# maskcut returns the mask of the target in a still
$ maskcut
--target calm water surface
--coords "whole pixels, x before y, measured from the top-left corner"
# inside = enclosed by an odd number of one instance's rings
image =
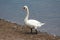
[[[9,21],[17,23],[21,25],[22,24],[23,26],[24,22],[23,22],[25,15],[26,17],[26,14],[24,10],[21,8],[25,5],[29,6],[30,14],[30,18],[35,19],[37,20],[45,23],[45,25],[38,29],[43,32],[47,32],[51,34],[59,35],[60,37],[60,0],[0,0],[0,18],[2,18]]]

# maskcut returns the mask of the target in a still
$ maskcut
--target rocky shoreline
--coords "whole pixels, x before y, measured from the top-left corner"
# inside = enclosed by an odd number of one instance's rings
[[[19,24],[9,22],[3,19],[0,19],[0,40],[60,40],[60,36],[55,36],[47,33],[43,33],[41,32],[37,34],[33,34],[35,33],[31,34],[30,31],[30,29],[21,25],[17,25]],[[23,27],[24,27],[24,28],[23,29]]]

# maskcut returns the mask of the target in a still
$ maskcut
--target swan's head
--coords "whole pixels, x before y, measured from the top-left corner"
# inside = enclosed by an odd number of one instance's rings
[[[29,7],[25,5],[23,8],[25,10],[29,9],[27,8]]]

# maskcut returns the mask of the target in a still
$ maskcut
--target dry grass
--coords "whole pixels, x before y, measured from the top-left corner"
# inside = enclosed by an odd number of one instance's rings
[[[22,25],[17,25],[19,24],[9,22],[2,19],[0,19],[0,40],[60,40],[60,37],[56,36],[56,37],[52,35],[50,35],[47,33],[43,33],[41,32],[37,34],[33,33],[33,34],[30,33],[30,29],[26,27],[27,28],[23,28],[24,26],[22,28]]]

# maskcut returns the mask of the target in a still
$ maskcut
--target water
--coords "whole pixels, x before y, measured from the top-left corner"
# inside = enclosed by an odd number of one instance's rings
[[[18,24],[23,25],[25,23],[23,22],[25,15],[26,17],[26,14],[24,10],[21,8],[25,5],[29,6],[30,14],[30,18],[35,19],[37,20],[45,23],[45,25],[38,29],[41,31],[46,32],[47,32],[51,34],[58,35],[60,36],[60,0],[0,0],[0,18],[13,22],[14,22]]]

